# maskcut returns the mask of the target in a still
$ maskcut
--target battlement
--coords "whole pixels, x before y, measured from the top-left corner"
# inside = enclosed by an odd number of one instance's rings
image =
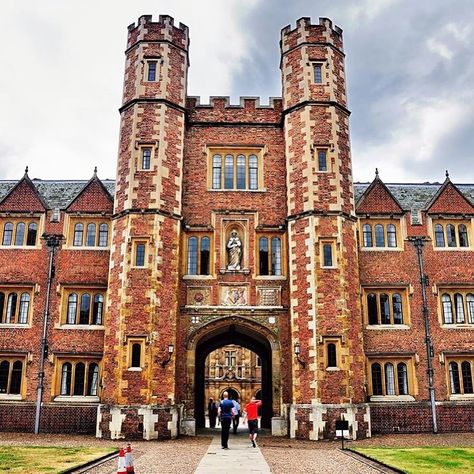
[[[292,29],[290,24],[281,29],[281,38],[280,45],[282,54],[302,43],[330,43],[342,51],[343,47],[343,43],[342,36],[343,30],[339,27],[333,24],[331,20],[327,18],[319,17],[319,24],[311,24],[311,17],[302,17],[296,21],[296,27]]]
[[[128,26],[128,30],[127,49],[131,47],[139,41],[168,41],[178,46],[187,50],[189,45],[189,28],[181,22],[178,27],[174,25],[174,18],[168,15],[159,15],[159,22],[153,22],[152,15],[142,15],[138,20],[137,24],[133,23]]]
[[[200,97],[187,97],[186,104],[188,111],[190,122],[215,122],[238,123],[262,123],[280,124],[283,105],[281,98],[269,97],[269,105],[260,105],[260,97],[240,97],[239,104],[231,104],[229,96],[221,96],[219,97],[210,97],[209,104],[201,104]]]

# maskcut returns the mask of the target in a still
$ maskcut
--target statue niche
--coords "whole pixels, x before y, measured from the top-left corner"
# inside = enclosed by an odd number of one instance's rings
[[[238,235],[237,230],[233,229],[230,234],[227,244],[227,257],[228,255],[227,264],[227,270],[241,270],[241,265],[243,249],[242,248],[242,243]]]

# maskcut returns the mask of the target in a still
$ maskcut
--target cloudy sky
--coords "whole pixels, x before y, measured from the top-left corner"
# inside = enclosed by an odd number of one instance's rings
[[[0,179],[18,179],[28,164],[31,176],[46,179],[89,179],[96,164],[101,178],[114,178],[123,74],[126,27],[143,14],[169,14],[190,27],[191,44],[188,95],[201,95],[205,102],[210,95],[229,95],[236,104],[240,95],[262,96],[264,103],[269,96],[280,96],[279,49],[279,29],[303,16],[310,16],[315,23],[320,16],[328,17],[344,30],[353,158],[355,180],[370,181],[377,166],[385,182],[442,181],[446,167],[455,182],[474,182],[474,57],[471,46],[474,41],[474,0],[91,0],[2,0],[0,8]]]

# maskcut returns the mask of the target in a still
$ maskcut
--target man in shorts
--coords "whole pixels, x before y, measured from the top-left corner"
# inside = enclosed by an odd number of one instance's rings
[[[246,420],[248,421],[249,438],[252,444],[252,447],[256,448],[256,440],[258,433],[258,410],[262,403],[260,400],[258,400],[253,396],[250,401],[246,406],[245,412],[245,417],[243,423],[244,425]]]

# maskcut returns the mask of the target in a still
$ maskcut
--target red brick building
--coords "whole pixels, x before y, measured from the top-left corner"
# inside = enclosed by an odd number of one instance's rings
[[[371,432],[409,432],[439,430],[471,431],[474,424],[473,370],[474,366],[474,185],[434,184],[384,184],[378,175],[371,184],[353,184],[351,164],[342,31],[325,18],[314,25],[306,17],[281,32],[282,97],[261,106],[258,98],[244,97],[239,105],[230,105],[226,97],[213,97],[208,105],[186,95],[189,39],[187,27],[166,16],[143,16],[128,28],[117,176],[116,182],[100,181],[95,173],[90,182],[29,180],[28,173],[18,182],[0,181],[0,429],[32,431],[36,423],[43,432],[96,432],[98,436],[155,439],[191,433],[204,424],[205,360],[211,352],[230,344],[245,347],[261,358],[262,424],[278,435],[314,439],[334,436],[336,419],[347,419],[352,437],[370,436]]]

